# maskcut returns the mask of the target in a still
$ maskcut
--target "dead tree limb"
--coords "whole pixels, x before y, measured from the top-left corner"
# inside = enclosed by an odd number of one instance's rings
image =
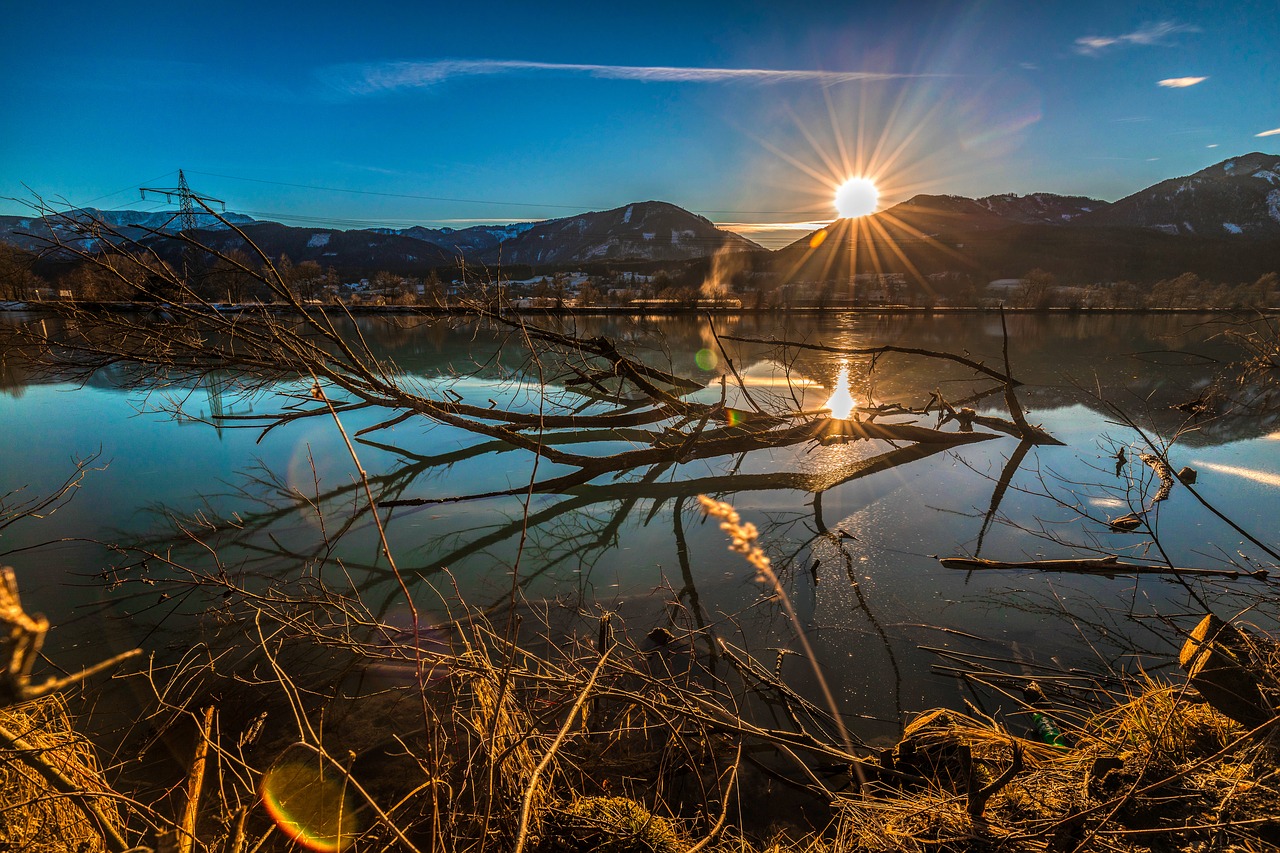
[[[938,559],[943,567],[965,571],[986,570],[1028,569],[1047,572],[1062,572],[1111,576],[1123,574],[1148,574],[1186,576],[1207,576],[1233,579],[1246,578],[1265,581],[1270,575],[1265,568],[1250,572],[1227,569],[1186,568],[1121,562],[1117,556],[1109,555],[1098,559],[1072,559],[1017,561],[1001,561],[977,558],[957,557]]]

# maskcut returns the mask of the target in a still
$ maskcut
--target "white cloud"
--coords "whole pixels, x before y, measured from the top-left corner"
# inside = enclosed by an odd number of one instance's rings
[[[1274,129],[1262,132],[1255,135],[1257,137],[1267,137],[1276,135],[1280,135],[1280,128]]]
[[[1133,32],[1112,36],[1091,35],[1076,39],[1075,48],[1080,54],[1093,55],[1111,47],[1136,45],[1143,46],[1164,45],[1168,37],[1177,33],[1187,32],[1194,33],[1201,30],[1193,25],[1181,24],[1169,21],[1164,21],[1144,25]]]
[[[1212,143],[1214,144],[1209,144],[1205,147],[1212,149],[1219,147],[1219,143]]]
[[[1205,77],[1181,77],[1179,78],[1169,78],[1158,81],[1158,86],[1169,88],[1187,88],[1198,84],[1209,78]]]
[[[609,79],[647,82],[704,83],[734,82],[757,83],[814,82],[825,85],[859,81],[876,81],[938,75],[921,75],[858,71],[793,70],[752,68],[720,68],[653,66],[623,66],[588,64],[535,62],[518,60],[434,60],[428,61],[335,66],[321,71],[321,76],[338,89],[357,95],[434,86],[456,78],[482,76],[559,73]]]

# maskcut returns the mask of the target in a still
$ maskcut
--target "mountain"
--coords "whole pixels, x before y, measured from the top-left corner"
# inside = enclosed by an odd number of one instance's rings
[[[711,257],[721,250],[740,252],[760,251],[758,244],[717,227],[708,220],[666,202],[644,201],[609,210],[538,222],[475,226],[465,229],[413,227],[405,229],[382,228],[350,230],[289,226],[234,214],[225,216],[269,256],[288,255],[293,262],[313,261],[345,271],[364,273],[380,269],[408,273],[464,262],[490,265],[556,266],[604,261],[688,261]],[[99,247],[99,238],[76,235],[58,219],[0,217],[0,240],[37,252],[54,238],[91,252]],[[85,209],[72,214],[76,221],[98,220],[120,230],[124,236],[151,244],[163,254],[176,254],[178,248],[155,238],[149,230],[176,231],[173,215]],[[248,248],[243,238],[205,214],[199,239],[222,251]]]
[[[1254,153],[1219,163],[1188,177],[1168,180],[1112,204],[1086,198],[1047,194],[990,196],[975,200],[959,196],[919,196],[872,215],[852,220],[838,220],[777,252],[772,268],[789,281],[847,281],[850,274],[899,273],[913,280],[944,273],[958,273],[976,281],[1019,277],[1037,266],[1071,282],[1152,281],[1191,271],[1215,281],[1250,281],[1280,266],[1280,157]]]
[[[1188,176],[1167,180],[1124,198],[1104,208],[1079,217],[1073,224],[1145,227],[1179,235],[1280,237],[1280,156],[1255,152],[1219,163]]]
[[[524,264],[533,266],[575,264],[608,260],[670,261],[709,257],[722,250],[741,252],[761,250],[758,245],[736,234],[719,229],[707,219],[666,202],[644,201],[609,210],[535,223],[495,247],[480,253],[480,259],[488,263]]]
[[[1018,277],[1038,266],[1070,281],[1152,281],[1192,271],[1216,281],[1246,281],[1280,268],[1280,156],[1254,152],[1225,161],[1185,177],[1168,180],[1112,203],[1080,196],[998,194],[975,199],[951,195],[920,195],[867,217],[838,220],[774,254],[675,205],[653,200],[546,221],[470,227],[342,230],[316,227],[294,227],[228,214],[272,258],[286,253],[295,263],[312,260],[350,276],[380,270],[411,274],[464,262],[492,267],[550,268],[626,261],[683,264],[690,270],[723,252],[741,253],[752,271],[777,273],[783,281],[836,281],[851,274],[894,272],[914,280],[955,272],[971,281]],[[36,250],[44,237],[69,235],[60,225],[33,218],[0,217],[0,240]],[[155,230],[176,228],[171,214],[83,210],[74,215],[98,217],[138,239]],[[222,250],[245,247],[242,239],[224,229],[201,231],[201,238]],[[145,241],[176,257],[177,248],[151,236]],[[86,237],[77,245],[91,251],[98,247],[98,238]]]
[[[443,228],[435,229],[417,226],[405,229],[395,229],[379,228],[370,230],[380,233],[401,235],[429,243],[456,256],[471,258],[493,249],[503,242],[514,238],[538,224],[533,221],[503,225],[490,225],[474,226],[464,229]]]
[[[114,227],[128,227],[132,226],[175,233],[181,229],[180,213],[176,211],[155,211],[145,212],[129,210],[119,211],[107,211],[94,208],[81,208],[67,214],[73,218],[82,221],[92,220],[106,223]],[[207,230],[226,230],[229,226],[220,221],[218,217],[207,213],[195,213],[196,229]],[[220,215],[228,224],[240,226],[256,222],[253,218],[243,214],[232,212],[228,212]]]
[[[1065,196],[1049,193],[1034,193],[1029,195],[1001,194],[977,199],[978,204],[1006,219],[1026,224],[1068,224],[1080,216],[1109,207],[1109,202],[1082,196]]]
[[[176,234],[181,228],[179,213],[173,211],[147,212],[128,210],[107,211],[94,208],[79,208],[55,216],[41,217],[0,216],[0,241],[31,251],[41,251],[53,243],[63,243],[84,251],[95,251],[100,245],[100,238],[86,237],[79,225],[94,222],[103,223],[118,231],[122,237],[132,240],[140,240],[156,231]],[[198,213],[196,217],[196,228],[204,230],[227,230],[228,226],[209,213]],[[256,221],[251,217],[236,213],[227,213],[223,217],[227,222],[243,227]]]
[[[718,228],[708,220],[669,203],[646,200],[610,210],[545,221],[454,229],[409,228],[342,231],[260,224],[245,230],[270,256],[285,252],[295,262],[315,260],[323,264],[370,269],[406,270],[414,264],[431,266],[448,265],[460,261],[490,265],[544,267],[607,261],[686,261],[709,257],[722,250],[744,252],[761,250],[754,242]]]
[[[722,250],[738,252],[758,251],[762,248],[746,238],[720,229],[705,218],[663,201],[644,201],[601,212],[591,212],[560,219],[460,229],[415,227],[407,229],[372,229],[375,233],[399,235],[426,242],[452,257],[480,263],[537,266],[575,264],[614,260],[677,261],[708,257]]]

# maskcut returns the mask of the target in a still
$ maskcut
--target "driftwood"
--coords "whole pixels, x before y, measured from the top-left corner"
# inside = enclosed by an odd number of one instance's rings
[[[1063,572],[1112,576],[1122,574],[1154,574],[1184,576],[1188,575],[1265,580],[1270,576],[1266,569],[1261,569],[1251,572],[1227,569],[1186,568],[1121,562],[1117,556],[1109,555],[1098,559],[1071,559],[1016,561],[1003,561],[963,557],[939,558],[939,562],[947,568],[969,571],[995,569],[1028,569],[1049,572]]]
[[[1226,716],[1252,729],[1270,721],[1275,715],[1262,694],[1256,672],[1264,672],[1265,668],[1256,665],[1251,642],[1238,628],[1210,613],[1193,630],[1181,649],[1179,660],[1191,683],[1211,706]]]

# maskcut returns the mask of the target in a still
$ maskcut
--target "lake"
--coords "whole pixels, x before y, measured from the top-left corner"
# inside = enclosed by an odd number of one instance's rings
[[[1172,466],[1198,470],[1197,492],[1223,515],[1273,548],[1280,505],[1280,426],[1263,416],[1194,417],[1174,407],[1196,399],[1239,353],[1208,316],[1019,315],[1007,318],[1010,359],[1028,417],[1064,444],[1027,447],[1008,435],[915,458],[848,480],[816,496],[756,475],[823,472],[894,450],[886,441],[817,442],[688,462],[650,475],[605,476],[568,494],[524,494],[383,510],[390,548],[419,610],[444,623],[463,605],[501,615],[516,592],[524,619],[590,635],[601,612],[612,611],[637,639],[660,625],[675,633],[705,625],[773,666],[778,648],[798,653],[801,630],[840,707],[868,739],[891,739],[909,714],[965,696],[952,671],[981,654],[1018,662],[1028,672],[1171,667],[1171,652],[1208,605],[1225,618],[1253,605],[1252,622],[1275,624],[1266,584],[1250,579],[1090,576],[1021,570],[966,572],[943,568],[935,557],[973,555],[1009,561],[1109,554],[1199,568],[1266,565],[1266,555],[1179,485],[1148,513],[1158,535],[1111,531],[1105,522],[1146,505],[1160,483],[1138,455],[1177,436],[1168,453]],[[23,488],[11,501],[52,491],[73,472],[76,459],[95,458],[73,498],[51,514],[3,529],[0,560],[15,567],[25,601],[55,625],[46,652],[64,668],[137,644],[163,658],[181,654],[200,630],[223,630],[215,615],[231,596],[217,579],[250,591],[318,579],[351,587],[375,617],[397,625],[408,619],[402,590],[387,566],[343,434],[329,417],[301,419],[265,433],[248,418],[277,411],[283,391],[304,396],[310,379],[248,389],[234,373],[140,391],[124,368],[99,373],[82,384],[36,374],[11,358],[0,375],[1,493]],[[954,402],[993,385],[964,367],[892,354],[870,363],[816,350],[788,350],[726,338],[782,338],[841,347],[897,346],[954,352],[1000,368],[1003,336],[999,314],[874,315],[833,313],[817,317],[717,317],[715,335],[703,317],[548,319],[617,341],[648,363],[699,383],[691,400],[802,409],[822,407],[844,366],[854,400],[922,407],[935,391]],[[544,388],[517,335],[459,320],[363,317],[347,326],[416,387],[481,406],[533,412],[566,386]],[[358,436],[395,413],[356,409],[340,419],[378,499],[442,499],[518,488],[559,468],[459,429],[415,418]],[[697,508],[700,480],[757,526],[799,624]],[[813,668],[796,653],[779,664],[802,691],[813,691]],[[595,443],[600,455],[628,449],[634,437],[619,433]],[[1002,414],[999,394],[974,402],[979,414]],[[880,419],[935,426],[933,415]],[[0,324],[41,322],[35,315],[10,314]]]

